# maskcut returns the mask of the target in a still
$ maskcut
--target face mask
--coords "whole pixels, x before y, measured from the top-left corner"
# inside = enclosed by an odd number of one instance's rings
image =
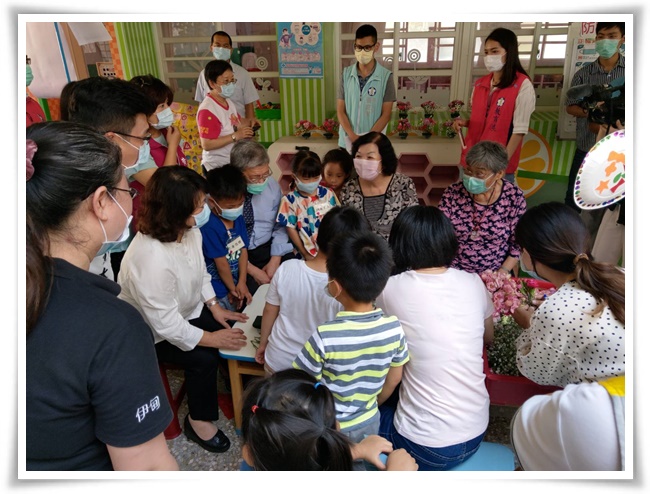
[[[129,166],[122,164],[123,167],[127,170],[134,168],[139,165],[147,163],[149,159],[150,151],[149,141],[144,141],[144,144],[139,148],[134,145],[120,135],[116,134],[125,142],[134,148],[138,149],[138,158],[135,164]]]
[[[227,48],[220,47],[216,47],[212,49],[212,51],[213,55],[216,60],[228,61],[230,58],[231,54],[231,50]]]
[[[480,179],[475,177],[471,177],[463,174],[463,184],[467,191],[471,194],[480,194],[485,192],[489,190],[496,182],[496,181],[489,187],[486,186],[486,180],[491,177],[495,174],[493,174],[488,177],[484,179]]]
[[[355,51],[355,56],[359,63],[363,65],[367,65],[368,64],[373,60],[374,56],[374,51],[366,52],[362,50],[362,51],[359,52]]]
[[[620,40],[616,39],[603,39],[601,40],[597,40],[595,44],[595,48],[598,54],[605,59],[608,59],[615,55],[618,51],[618,44]]]
[[[156,129],[163,129],[171,126],[174,120],[174,116],[172,111],[170,107],[167,108],[158,113],[157,112],[158,124],[150,124]]]
[[[231,209],[224,209],[217,205],[218,209],[221,211],[220,216],[227,220],[234,221],[242,215],[244,207],[243,204],[240,207]]]
[[[295,178],[297,188],[301,192],[311,195],[316,191],[319,185],[320,179],[313,182],[306,183],[301,181],[297,178]]]
[[[194,229],[200,228],[207,223],[210,217],[210,210],[207,204],[204,204],[202,211],[196,215],[192,215],[194,219],[196,224],[191,228]]]
[[[269,179],[267,178],[262,183],[256,184],[248,183],[247,186],[247,192],[254,195],[258,195],[262,193],[266,187]]]
[[[326,294],[331,297],[335,299],[337,299],[338,296],[340,296],[341,292],[340,290],[339,292],[336,296],[332,295],[329,289],[330,285],[334,280],[331,280],[325,285],[324,289]]]
[[[520,269],[524,272],[529,276],[535,279],[542,281],[547,281],[542,278],[534,271],[529,271],[525,266],[523,262],[522,256],[521,255],[519,259]]]
[[[367,181],[371,181],[375,179],[380,173],[380,169],[379,165],[380,161],[369,160],[354,158],[354,166],[357,173],[359,177]]]
[[[488,55],[484,57],[484,62],[486,67],[489,72],[498,72],[503,68],[505,64],[502,60],[502,55]]]
[[[105,240],[99,250],[95,256],[96,257],[102,256],[107,252],[111,250],[117,251],[119,249],[115,248],[120,244],[128,240],[130,233],[129,227],[132,220],[133,216],[127,216],[124,210],[116,199],[109,193],[108,194],[111,198],[117,205],[127,219],[127,221],[123,231],[121,235],[118,239],[113,241],[109,241],[104,227],[102,222],[100,219],[99,221],[105,237]]]
[[[235,91],[235,84],[233,83],[228,83],[230,84],[222,85],[220,86],[221,90],[221,97],[226,98],[231,98],[233,95]]]
[[[26,65],[26,86],[28,86],[32,83],[33,79],[33,74],[30,65]]]

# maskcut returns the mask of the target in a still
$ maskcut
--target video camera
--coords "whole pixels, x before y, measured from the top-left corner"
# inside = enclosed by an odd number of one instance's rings
[[[570,100],[578,100],[578,105],[588,110],[588,120],[600,124],[615,125],[617,120],[620,120],[621,124],[625,125],[625,80],[624,76],[614,80],[610,84],[598,85],[580,85],[570,88],[567,92],[567,98]]]

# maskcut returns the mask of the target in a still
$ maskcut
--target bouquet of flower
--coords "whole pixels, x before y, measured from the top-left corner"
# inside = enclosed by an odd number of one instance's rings
[[[408,101],[399,101],[396,103],[399,113],[404,113],[409,112],[407,111],[411,109],[411,103]]]
[[[411,129],[411,125],[409,121],[409,120],[404,118],[399,120],[396,128],[399,134],[400,133],[406,133]]]
[[[322,130],[328,133],[337,133],[339,128],[339,123],[334,119],[330,118],[323,120],[322,126]]]
[[[302,135],[311,131],[315,129],[317,127],[313,123],[307,120],[301,120],[295,124],[295,128],[297,129],[295,135]]]
[[[494,306],[493,318],[495,321],[505,315],[511,315],[520,304],[524,296],[520,289],[519,282],[512,278],[510,274],[500,269],[497,271],[487,270],[480,274],[480,276],[491,295]]]
[[[424,110],[425,115],[426,114],[433,114],[434,111],[437,105],[432,101],[426,101],[421,104],[421,106]]]
[[[427,132],[432,134],[435,133],[435,122],[436,121],[431,118],[424,118],[420,123],[418,127],[419,130],[426,133]]]
[[[444,130],[445,128],[445,133],[447,137],[452,138],[456,136],[456,133],[453,127],[453,122],[452,120],[448,120],[443,123]]]
[[[463,107],[465,103],[461,100],[452,100],[448,105],[448,107],[453,116],[454,114],[458,114]]]

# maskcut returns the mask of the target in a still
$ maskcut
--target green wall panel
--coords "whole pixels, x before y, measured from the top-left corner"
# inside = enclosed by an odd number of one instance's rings
[[[120,52],[124,73],[124,78],[128,80],[137,75],[143,75],[150,74],[158,78],[160,77],[158,69],[156,49],[152,23],[139,23],[135,22],[123,23],[116,22],[115,25],[116,36]]]

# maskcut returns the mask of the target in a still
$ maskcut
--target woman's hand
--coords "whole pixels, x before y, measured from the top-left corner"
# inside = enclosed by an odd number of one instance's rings
[[[247,321],[249,317],[245,314],[222,309],[218,303],[209,308],[215,320],[226,328],[230,328],[230,326],[227,322],[227,320],[232,320],[236,321],[243,322]]]
[[[418,466],[414,458],[404,449],[399,449],[392,452],[388,457],[386,465],[386,470],[393,471],[417,471],[419,467]]]
[[[236,138],[236,140],[244,139],[253,137],[254,133],[251,127],[249,126],[246,126],[242,127],[238,127],[237,131],[233,132]]]
[[[386,468],[379,456],[382,453],[390,453],[394,450],[392,444],[386,439],[378,435],[369,435],[360,442],[352,446],[352,455],[354,460],[362,459],[367,461],[375,466],[380,470],[385,470]]]
[[[229,328],[207,333],[209,336],[209,342],[208,346],[215,348],[234,350],[238,350],[244,347],[247,339],[243,331],[238,328]]]
[[[180,143],[181,137],[181,133],[177,126],[172,125],[167,128],[167,132],[165,138],[168,144],[168,148],[176,149]]]
[[[455,132],[459,134],[461,127],[468,127],[468,120],[459,118],[453,120],[453,122],[452,126]]]

